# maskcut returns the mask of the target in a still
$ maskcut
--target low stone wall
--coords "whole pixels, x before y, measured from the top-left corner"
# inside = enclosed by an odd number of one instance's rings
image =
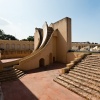
[[[32,53],[32,50],[27,50],[23,51],[2,51],[1,54],[1,59],[6,59],[17,58],[21,58],[26,56]]]
[[[73,52],[75,53],[71,52],[68,54],[70,54],[69,57],[70,59],[68,64],[66,64],[66,67],[62,69],[62,74],[70,71],[71,67],[72,68],[78,63],[86,56],[92,53],[85,53]]]
[[[16,59],[18,60],[15,60],[7,62],[2,63],[3,67],[11,67],[11,66],[19,64],[20,59]]]
[[[68,52],[67,55],[67,64],[74,60],[74,59],[80,57],[78,56],[85,54],[82,52]]]
[[[66,64],[66,67],[62,69],[62,73],[70,72],[68,71],[72,68],[79,62],[87,55],[84,54],[82,54],[80,55],[68,64]]]

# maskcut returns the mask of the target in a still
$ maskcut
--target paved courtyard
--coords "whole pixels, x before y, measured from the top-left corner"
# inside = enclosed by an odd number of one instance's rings
[[[74,93],[60,85],[53,81],[53,79],[61,73],[61,68],[65,67],[65,64],[58,63],[54,63],[56,64],[51,65],[46,68],[41,68],[33,70],[27,72],[25,76],[20,79],[15,81],[3,82],[1,85],[3,93],[4,99],[5,100],[85,100],[85,99]]]

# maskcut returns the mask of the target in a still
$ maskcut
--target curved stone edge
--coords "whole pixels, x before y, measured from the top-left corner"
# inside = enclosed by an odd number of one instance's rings
[[[48,25],[46,21],[43,26],[43,37],[42,42],[39,48],[42,48],[44,45],[46,41],[48,34],[47,30],[48,32]]]
[[[52,52],[52,48],[51,48],[51,52],[49,48],[49,45],[53,42],[51,41],[53,39],[53,37],[57,36],[55,34],[57,33],[57,30],[53,31],[52,35],[51,36],[50,38],[44,47],[40,49],[40,50],[30,57],[20,62],[19,65],[15,65],[14,67],[21,70],[20,70],[27,71],[27,70],[35,69],[35,68],[38,68],[38,66],[39,64],[38,64],[39,63],[39,60],[36,61],[36,62],[34,62],[34,59],[37,59],[37,58],[39,59],[42,58],[41,54],[44,52],[46,54],[43,57],[45,59],[47,56],[46,52],[45,52],[47,49],[49,49],[49,53],[51,53]],[[34,62],[34,63],[33,62]]]

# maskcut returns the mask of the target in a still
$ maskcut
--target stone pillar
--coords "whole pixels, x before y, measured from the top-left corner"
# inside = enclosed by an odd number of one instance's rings
[[[68,51],[71,50],[71,18],[66,17],[66,18],[60,20],[56,22],[51,24],[50,26],[55,30],[57,29],[58,30],[57,37],[57,43],[56,47],[58,47],[56,49],[57,55],[56,59],[57,57],[57,61],[64,63],[66,63],[67,59],[67,55],[66,57]]]

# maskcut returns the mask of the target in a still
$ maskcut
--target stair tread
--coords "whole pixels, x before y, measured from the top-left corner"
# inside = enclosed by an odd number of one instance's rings
[[[22,71],[14,68],[8,68],[7,70],[7,67],[5,71],[5,69],[1,72],[0,73],[0,82],[11,81],[12,79],[12,81],[17,79],[23,76],[24,75],[26,74]]]
[[[59,76],[55,79],[53,80],[56,82],[67,88],[72,91],[82,96],[87,99],[92,100],[100,100],[100,56],[96,56],[92,55],[91,57],[90,55],[86,57],[81,60],[81,62],[80,62],[73,67],[75,68],[70,69],[69,73],[66,73]]]
[[[95,71],[92,71],[88,69],[78,68],[80,67],[74,67],[74,69],[75,69],[83,71],[90,73],[94,73],[95,74],[100,75],[100,70],[99,72]]]
[[[0,79],[0,82],[6,82],[4,81],[14,80],[19,78],[25,74],[22,74],[15,77],[16,76],[14,76],[6,78]]]
[[[96,90],[89,87],[88,87],[82,83],[83,84],[80,83],[76,80],[73,81],[72,79],[68,77],[67,79],[63,77],[58,77],[59,79],[65,81],[63,82],[67,82],[75,86],[76,87],[77,87],[85,91],[85,92],[89,92],[88,93],[96,96],[100,96],[100,92]],[[93,89],[95,93],[96,92],[98,94],[94,94],[92,91]]]
[[[75,67],[85,69],[89,70],[100,73],[100,67],[98,68],[97,66],[93,67],[85,66],[86,65],[82,66],[80,65],[79,67],[79,65]]]
[[[92,81],[94,80],[91,81],[85,78],[82,78],[77,76],[77,79],[76,76],[71,75],[67,75],[68,76],[66,77],[66,75],[62,75],[64,78],[68,78],[69,77],[70,79],[71,77],[74,82],[74,80],[78,82],[79,82],[79,83],[94,89],[100,92],[100,85],[98,84],[96,84],[95,80],[93,83]]]
[[[79,76],[83,78],[85,78],[95,80],[100,81],[100,76],[95,76],[97,75],[94,76],[92,75],[79,73],[74,71],[70,71],[69,75],[70,74],[71,74]]]
[[[96,77],[100,78],[100,76],[95,74],[96,73],[89,73],[84,71],[84,72],[80,70],[74,69],[75,70],[70,70],[70,73],[72,71],[73,72],[83,74],[87,75],[87,77],[90,76]]]
[[[54,81],[55,81],[61,85],[76,93],[85,98],[90,99],[90,97],[95,98],[96,98],[96,99],[97,100],[98,97],[99,100],[100,98],[98,95],[91,94],[92,90],[88,89],[90,88],[84,87],[83,88],[85,89],[82,89],[82,86],[79,88],[79,86],[74,84],[71,84],[69,80],[69,82],[66,82],[56,78]],[[88,91],[87,92],[87,90],[88,90]],[[95,92],[95,91],[94,90],[94,92]]]

